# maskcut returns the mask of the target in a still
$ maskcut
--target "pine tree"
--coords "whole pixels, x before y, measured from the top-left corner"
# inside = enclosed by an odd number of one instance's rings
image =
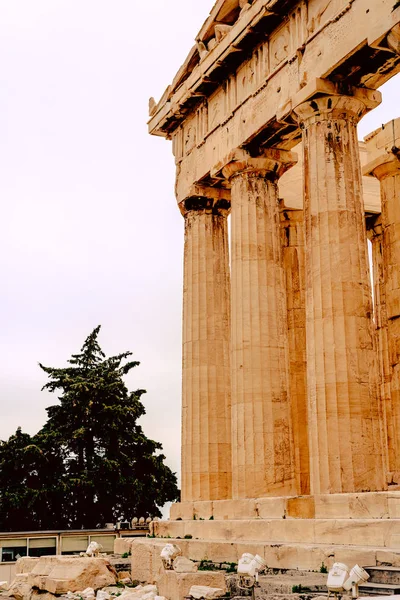
[[[147,438],[136,421],[146,412],[140,399],[146,390],[128,391],[122,378],[140,363],[130,360],[131,351],[107,358],[98,344],[99,326],[87,338],[79,354],[72,355],[67,368],[52,368],[39,365],[49,375],[49,382],[43,387],[51,392],[61,391],[60,403],[47,409],[48,421],[40,433],[41,444],[59,448],[65,465],[63,486],[65,490],[65,510],[71,527],[95,527],[122,517],[128,519],[135,515],[160,516],[159,507],[170,501],[174,501],[178,495],[176,477],[166,465],[161,444]]]
[[[177,479],[165,463],[161,444],[147,438],[137,420],[146,413],[141,398],[145,390],[128,391],[123,379],[139,363],[131,360],[131,353],[127,352],[107,358],[98,344],[99,326],[88,336],[79,354],[73,354],[66,368],[53,368],[40,365],[49,378],[43,389],[59,394],[59,404],[47,408],[48,420],[39,433],[32,437],[19,430],[6,442],[0,442],[0,531],[58,528],[94,528],[121,518],[129,520],[134,516],[161,516],[160,509],[166,502],[178,499]]]

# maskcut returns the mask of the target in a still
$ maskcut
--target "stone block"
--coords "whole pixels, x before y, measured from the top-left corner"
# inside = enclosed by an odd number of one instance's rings
[[[256,506],[256,499],[245,499],[243,500],[238,500],[232,501],[233,519],[237,520],[240,519],[246,519],[244,520],[252,519],[257,517]]]
[[[160,521],[154,522],[154,532],[157,537],[161,537],[168,538],[166,537],[177,538],[184,538],[186,525],[191,523],[194,521],[185,521]]]
[[[11,584],[7,593],[8,597],[14,598],[17,600],[30,600],[32,588],[28,580],[29,574],[17,574],[15,578]]]
[[[132,581],[130,571],[121,571],[117,573],[118,580],[119,582],[124,584],[126,585],[132,583]],[[97,596],[97,600],[101,600],[98,598]]]
[[[343,519],[349,518],[353,519],[368,518],[373,519],[396,518],[395,514],[391,514],[389,509],[390,505],[391,494],[386,492],[370,492],[366,493],[358,493],[322,495],[315,497],[315,518],[326,519],[332,518]],[[393,497],[392,510],[394,510],[396,505],[400,506],[400,493],[393,492]]]
[[[259,517],[264,519],[275,518],[283,518],[286,514],[286,505],[287,499],[284,497],[273,497],[269,498],[260,498],[256,500],[256,512]]]
[[[226,562],[228,563],[233,562],[237,562],[237,553],[236,544],[232,542],[219,543],[219,542],[199,540],[196,540],[188,542],[188,550],[187,550],[189,558],[196,561],[207,560],[211,560],[218,563]]]
[[[388,538],[390,531],[388,527],[389,521],[377,520],[356,520],[338,519],[334,520],[324,519],[314,521],[315,533],[315,541],[322,543],[345,545],[374,546],[384,547],[387,543]],[[398,532],[396,527],[393,533]],[[394,527],[393,522],[389,526]]]
[[[265,546],[263,556],[269,568],[280,569],[284,564],[287,569],[298,569],[298,555],[296,547],[282,544],[274,544],[272,545]]]
[[[120,596],[118,600],[144,600],[142,599],[150,600],[154,600],[157,596],[157,587],[154,585],[148,585],[144,586],[140,585],[134,588],[125,589]]]
[[[114,542],[114,554],[120,554],[120,555],[131,552],[131,546],[134,541],[135,538],[116,538]]]
[[[315,519],[321,519],[350,518],[349,495],[347,494],[334,494],[330,495],[325,495],[315,496]]]
[[[311,519],[315,518],[315,502],[314,497],[310,496],[300,496],[296,497],[288,498],[287,501],[286,516],[291,518],[304,519]]]
[[[171,505],[170,512],[170,520],[173,521],[182,519],[183,520],[193,520],[194,508],[193,502],[182,502],[180,503],[176,503]]]
[[[220,598],[225,595],[225,589],[206,587],[208,586],[192,586],[190,590],[190,596],[196,600],[211,600]]]
[[[35,587],[40,590],[59,595],[72,591],[81,591],[86,588],[90,587],[96,590],[116,583],[117,578],[115,571],[111,566],[108,560],[104,558],[90,558],[74,556],[48,556],[46,557],[41,557],[28,576],[28,582],[31,587]]]
[[[58,596],[55,595],[49,592],[42,592],[44,591],[39,592],[38,590],[34,589],[31,594],[30,599],[31,600],[58,600]]]
[[[213,516],[213,501],[200,501],[193,503],[193,514],[197,519],[201,519],[208,520]]]
[[[376,565],[385,565],[397,567],[400,567],[400,551],[397,553],[390,550],[376,549]]]
[[[388,495],[388,505],[389,517],[393,519],[394,518],[400,518],[400,492],[389,492]]]
[[[16,574],[29,573],[30,573],[39,560],[39,558],[29,557],[23,557],[19,559],[18,559],[16,563]]]
[[[341,562],[348,565],[351,569],[355,564],[362,566],[374,566],[376,563],[376,550],[367,548],[347,547],[340,547],[335,549],[335,562]]]
[[[231,500],[213,501],[213,515],[215,520],[225,520],[229,519],[238,520],[244,519],[246,520],[258,517],[257,516],[256,505],[256,499],[244,499],[242,500]]]
[[[184,600],[189,593],[192,586],[198,585],[222,589],[226,594],[225,578],[223,572],[214,572],[202,571],[195,573],[185,573],[181,574],[173,571],[166,571],[157,579],[157,585],[159,594],[166,597],[175,600]]]
[[[149,543],[137,540],[131,547],[131,572],[132,580],[136,580],[142,583],[146,583],[153,584],[157,578],[164,570],[160,554],[167,542],[166,540],[153,540]]]
[[[231,501],[222,500],[220,501],[213,501],[213,515],[214,519],[219,520],[227,520],[232,518],[231,508]]]
[[[191,560],[183,556],[179,556],[174,560],[173,564],[173,568],[175,572],[180,573],[192,573],[197,572],[198,568],[196,564]]]
[[[314,543],[314,520],[309,519],[295,519],[287,520],[272,520],[264,522],[269,525],[269,530],[262,539],[272,541],[294,543],[292,542],[305,543]],[[260,537],[256,537],[255,539],[260,539]]]
[[[383,519],[389,517],[388,494],[385,492],[370,492],[372,493],[356,494],[349,494],[349,504],[350,518],[354,519],[361,518]]]
[[[209,560],[213,560],[215,562],[224,562],[229,563],[234,562],[238,562],[238,557],[237,544],[233,542],[227,542],[223,543],[217,542],[210,542],[208,548],[208,556]]]
[[[188,546],[188,551],[186,554],[191,560],[195,561],[208,560],[208,555],[210,542],[205,541],[201,540],[196,540],[195,542],[191,542]]]

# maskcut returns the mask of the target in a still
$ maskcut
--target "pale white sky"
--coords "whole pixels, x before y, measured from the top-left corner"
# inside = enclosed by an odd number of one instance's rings
[[[153,95],[157,101],[185,58],[214,1],[205,0],[0,0],[0,206],[1,214],[0,261],[1,283],[0,308],[0,439],[6,439],[19,426],[33,435],[45,422],[45,408],[57,400],[40,390],[46,380],[37,363],[61,367],[96,325],[102,324],[101,343],[107,354],[130,350],[142,364],[127,381],[130,388],[145,387],[149,392],[144,398],[147,415],[142,421],[146,434],[163,443],[170,467],[179,472],[180,454],[181,309],[183,222],[174,199],[174,167],[170,143],[147,135],[148,99]],[[361,122],[360,137],[399,114],[398,102],[400,87],[398,77],[382,88],[385,102]]]

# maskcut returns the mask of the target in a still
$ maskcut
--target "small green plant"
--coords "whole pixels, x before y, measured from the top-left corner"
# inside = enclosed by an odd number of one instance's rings
[[[297,594],[301,594],[302,592],[302,588],[301,584],[297,585],[294,585],[292,588],[292,593]]]
[[[214,516],[213,515],[209,517],[209,520],[214,520]]]
[[[210,561],[206,559],[202,559],[200,562],[200,564],[198,566],[198,570],[202,571],[206,571],[210,569],[208,568]]]
[[[231,562],[226,570],[226,573],[235,573],[237,569],[237,563],[233,562],[232,563]]]
[[[184,537],[184,539],[191,539],[194,537],[190,534],[186,534]]]
[[[130,552],[126,552],[122,554],[122,558],[126,558],[125,559],[129,557],[131,554]]]
[[[221,570],[219,566],[211,561],[207,559],[203,559],[202,561],[201,559],[199,566],[198,565],[198,570],[203,571],[217,571]]]
[[[323,561],[322,564],[320,568],[320,573],[326,574],[328,573],[328,569],[326,565],[325,565]]]

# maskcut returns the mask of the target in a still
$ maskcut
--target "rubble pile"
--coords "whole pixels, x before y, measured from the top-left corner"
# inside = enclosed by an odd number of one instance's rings
[[[78,556],[46,556],[39,558],[22,558],[17,563],[17,574],[9,588],[4,587],[0,594],[1,598],[16,600],[168,600],[205,599],[210,600],[225,597],[227,591],[223,573],[199,571],[196,563],[183,556],[180,547],[166,543],[158,557],[161,567],[161,574],[154,578],[147,579],[147,584],[138,584],[146,579],[140,579],[135,584],[129,571],[117,571],[107,558],[100,553],[101,547],[97,544],[91,544],[86,552]]]
[[[134,587],[129,572],[122,572],[118,574],[106,558],[93,556],[51,556],[34,559],[20,559],[17,564],[17,575],[7,590],[5,585],[0,591],[1,597],[17,600],[169,600],[166,598],[158,595],[157,587],[153,585],[139,585]],[[22,568],[26,572],[21,572]]]

